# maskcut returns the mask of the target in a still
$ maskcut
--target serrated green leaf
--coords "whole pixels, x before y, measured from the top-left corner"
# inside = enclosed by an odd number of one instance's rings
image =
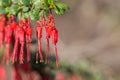
[[[57,9],[57,6],[54,6],[54,10],[56,14],[59,14],[60,11],[58,7]]]
[[[60,8],[56,5],[55,7],[54,5],[54,10],[56,14],[60,15],[64,13],[64,10]]]
[[[29,7],[25,6],[23,6],[23,12],[27,12],[29,9]]]
[[[69,9],[69,6],[67,4],[63,3],[56,3],[56,6],[60,8],[60,9],[64,9],[65,10]]]
[[[68,5],[64,3],[56,3],[54,7],[56,15],[57,14],[62,14],[66,11],[65,10],[69,9]]]

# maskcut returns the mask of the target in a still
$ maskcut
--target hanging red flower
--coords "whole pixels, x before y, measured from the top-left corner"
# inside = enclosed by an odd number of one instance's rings
[[[3,45],[4,37],[4,33],[5,21],[5,16],[2,14],[0,14],[0,49]]]
[[[27,60],[29,63],[30,59],[30,44],[32,41],[32,29],[30,25],[30,19],[28,17],[27,22],[27,27],[25,32],[26,42],[27,55]]]
[[[6,62],[8,65],[8,62],[10,58],[9,59],[10,55],[9,57],[10,53],[10,46],[12,39],[12,28],[10,24],[8,23],[6,27],[5,28],[5,41],[6,45],[5,43],[6,48],[5,57]]]
[[[38,63],[38,52],[40,55],[40,62],[44,62],[43,61],[42,48],[41,40],[42,36],[42,27],[39,20],[36,22],[36,35],[38,42],[38,50],[36,54],[36,63]]]
[[[43,62],[44,60],[43,54],[42,51],[42,39],[44,35],[43,33],[42,33],[44,29],[42,28],[45,28],[46,35],[46,47],[45,62],[49,63],[50,55],[50,44],[49,46],[50,38],[52,38],[52,42],[53,42],[56,58],[56,64],[57,68],[59,66],[58,53],[57,49],[58,35],[58,31],[55,26],[55,23],[54,18],[52,12],[53,9],[55,13],[60,15],[64,13],[64,11],[68,9],[68,7],[67,5],[63,3],[59,3],[58,1],[52,0],[38,0],[37,2],[33,0],[22,0],[18,1],[10,0],[5,0],[7,1],[2,0],[0,6],[0,48],[2,47],[5,42],[5,47],[6,51],[4,55],[4,58],[7,64],[8,64],[10,60],[13,63],[17,62],[22,63],[25,61],[30,61],[30,45],[32,41],[32,32],[33,32],[31,24],[31,20],[34,20],[36,23],[36,35],[38,43],[36,57],[36,63],[38,63],[39,56],[40,57],[40,61],[39,62]],[[13,48],[9,48],[12,44]],[[13,50],[10,50],[11,49]]]

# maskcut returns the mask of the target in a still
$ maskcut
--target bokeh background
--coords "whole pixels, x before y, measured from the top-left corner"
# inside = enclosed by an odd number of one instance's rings
[[[56,24],[56,25],[59,30],[59,42],[58,44],[59,54],[61,61],[63,61],[70,62],[72,65],[79,64],[80,61],[85,59],[86,60],[90,63],[89,69],[95,69],[97,68],[101,70],[107,78],[105,79],[108,80],[115,80],[116,76],[119,76],[120,72],[120,68],[119,70],[120,65],[119,60],[120,62],[120,4],[120,0],[62,0],[62,1],[67,3],[70,7],[70,11],[69,9],[64,15],[60,16],[55,16]]]

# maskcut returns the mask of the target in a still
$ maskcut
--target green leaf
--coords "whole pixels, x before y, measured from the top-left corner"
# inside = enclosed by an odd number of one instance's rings
[[[43,15],[46,17],[48,16],[49,12],[50,11],[44,11]]]
[[[10,13],[11,9],[10,11],[10,7],[6,7],[5,10],[7,13]]]
[[[43,16],[47,17],[49,12],[45,10],[41,10],[39,13],[39,17]]]
[[[54,10],[56,14],[60,15],[64,13],[64,10],[60,8],[56,5],[55,7],[54,5]]]
[[[19,3],[17,4],[22,5],[23,3],[23,1],[22,0],[18,0]]]
[[[2,6],[5,7],[9,6],[11,2],[11,0],[2,0]]]
[[[43,9],[48,10],[49,9],[48,5],[45,0],[36,0],[36,2],[34,2],[35,9],[40,9],[38,10]]]
[[[62,9],[60,9],[60,15],[64,14],[65,11]]]
[[[22,0],[13,0],[11,1],[15,4],[22,5],[23,4]]]
[[[23,4],[26,6],[30,5],[30,1],[32,0],[22,0]]]
[[[16,14],[17,14],[19,10],[19,6],[17,5],[12,5],[10,8],[11,12],[10,13],[15,15]]]
[[[49,5],[53,5],[54,1],[52,0],[48,0],[48,3]]]
[[[36,0],[34,3],[34,5],[36,9],[40,9],[42,6],[42,4],[40,0]]]
[[[28,18],[30,16],[30,12],[25,12],[27,13],[22,13],[22,18]]]
[[[42,7],[44,10],[49,10],[49,7],[47,3],[44,3]]]
[[[4,8],[0,7],[0,13],[5,14],[6,13]]]
[[[55,13],[58,14],[62,14],[66,11],[65,10],[69,9],[68,5],[64,3],[56,3],[54,7]]]
[[[63,3],[56,3],[56,6],[60,8],[61,9],[68,10],[69,8],[69,6],[67,4]]]
[[[18,5],[22,4],[19,0],[13,0],[11,1],[15,4],[20,4]]]
[[[29,7],[25,6],[23,6],[23,12],[27,12],[29,9]]]
[[[37,20],[39,19],[39,11],[34,9],[32,13],[30,15],[31,19],[36,21]]]
[[[56,6],[54,6],[54,10],[56,14],[59,14],[60,13],[60,9]]]

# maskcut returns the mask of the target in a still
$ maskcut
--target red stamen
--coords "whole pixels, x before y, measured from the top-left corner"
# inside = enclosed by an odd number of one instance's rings
[[[49,50],[50,52],[49,43],[49,39],[46,39],[47,44],[46,55],[46,62],[49,62]]]
[[[38,40],[38,48],[40,56],[40,62],[43,62],[43,58],[42,51],[42,47],[41,40]]]
[[[54,48],[56,55],[56,67],[59,67],[59,60],[57,48],[55,44],[54,43]]]
[[[9,62],[9,58],[10,50],[9,51],[10,47],[10,44],[9,43],[7,44],[6,42],[6,49],[5,56],[6,64],[10,63]]]
[[[15,43],[12,56],[12,63],[16,62],[15,61],[15,57],[17,57],[17,53],[16,55],[18,47],[18,38],[17,40],[16,38]]]
[[[29,63],[30,59],[30,43],[28,43],[26,44],[27,52],[27,60]]]
[[[54,28],[52,32],[52,40],[54,45],[54,49],[56,54],[56,66],[59,67],[59,64],[58,53],[57,49],[56,44],[58,41],[58,32],[56,28]]]
[[[21,46],[19,58],[21,65],[23,63],[24,57],[24,43],[21,43]]]
[[[36,63],[38,63],[38,51],[36,54]]]

